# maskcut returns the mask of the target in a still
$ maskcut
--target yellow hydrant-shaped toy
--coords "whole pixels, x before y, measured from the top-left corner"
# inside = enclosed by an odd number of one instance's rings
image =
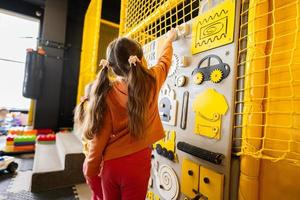
[[[210,88],[197,95],[194,101],[192,106],[196,116],[195,117],[195,125],[194,130],[195,134],[197,134],[216,139],[220,139],[221,133],[221,126],[222,116],[226,113],[228,109],[228,105],[224,96],[216,91],[215,89]]]

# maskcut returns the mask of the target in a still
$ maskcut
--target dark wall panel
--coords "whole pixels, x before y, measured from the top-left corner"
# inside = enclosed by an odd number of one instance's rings
[[[113,22],[119,24],[120,18],[121,0],[103,0],[102,3],[102,18]]]
[[[79,73],[80,65],[80,58],[82,38],[85,13],[89,4],[89,0],[69,0],[68,15],[67,21],[66,38],[66,43],[70,44],[70,48],[65,51],[65,57],[63,73],[62,85],[60,103],[60,108],[59,127],[73,127],[73,110],[76,105],[77,90],[78,84]]]
[[[60,101],[61,83],[63,71],[63,59],[57,59],[56,57],[62,58],[64,55],[64,50],[56,48],[44,47],[46,54],[50,56],[45,58],[45,73],[42,93],[40,97],[36,102],[36,105],[34,121],[34,128],[51,128],[56,129],[58,128],[59,114]],[[45,5],[44,17],[42,33],[42,39],[63,43],[65,42],[65,35],[66,29],[68,1],[66,0],[46,0]]]

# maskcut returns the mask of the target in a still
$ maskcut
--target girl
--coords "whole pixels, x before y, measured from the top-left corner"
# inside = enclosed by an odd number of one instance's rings
[[[146,195],[151,163],[151,145],[164,137],[164,131],[160,119],[158,109],[158,97],[160,89],[166,78],[171,64],[172,52],[172,42],[176,37],[176,32],[173,28],[169,33],[164,45],[161,55],[156,66],[149,69],[143,56],[142,46],[134,40],[125,37],[117,39],[111,42],[107,50],[107,60],[101,60],[102,69],[93,84],[92,89],[83,124],[83,133],[85,137],[90,140],[89,151],[85,161],[84,174],[90,186],[94,193],[94,199],[115,200],[144,200]],[[113,83],[109,79],[108,74],[110,68],[118,78]],[[101,181],[102,187],[102,191],[99,190]]]

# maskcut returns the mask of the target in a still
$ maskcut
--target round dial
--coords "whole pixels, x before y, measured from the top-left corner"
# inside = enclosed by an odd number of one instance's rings
[[[159,194],[164,198],[162,199],[172,200],[176,200],[179,194],[179,190],[180,190],[179,186],[179,182],[175,172],[169,165],[164,164],[160,166],[157,172],[155,180],[156,180],[156,184]]]
[[[176,86],[181,87],[183,87],[185,85],[186,81],[186,77],[184,76],[179,76],[176,80]]]

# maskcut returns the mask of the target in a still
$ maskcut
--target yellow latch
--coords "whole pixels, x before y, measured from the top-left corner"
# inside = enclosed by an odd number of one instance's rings
[[[195,119],[195,123],[194,132],[197,134],[205,136],[211,138],[220,139],[221,131],[221,126],[222,116],[226,113],[228,109],[228,105],[224,96],[215,90],[211,88],[210,88],[196,96],[196,97],[193,103],[193,112],[194,110],[196,116]]]

